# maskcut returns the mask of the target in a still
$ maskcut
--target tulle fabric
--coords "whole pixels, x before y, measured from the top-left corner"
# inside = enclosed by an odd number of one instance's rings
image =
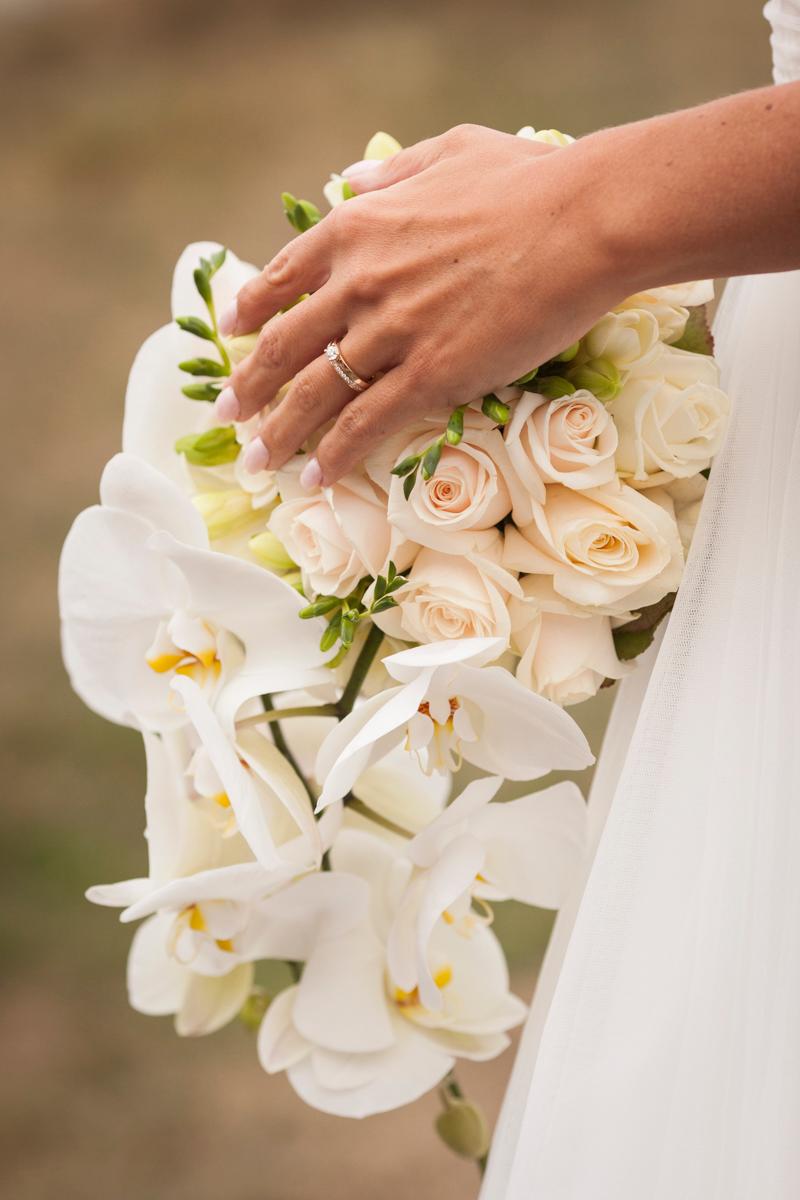
[[[611,791],[615,797],[571,936],[566,912],[509,1095],[482,1195],[487,1200],[783,1200],[800,1196],[800,795],[800,272],[733,280],[725,293],[717,323],[718,356],[735,406],[729,435],[714,468],[682,589],[652,673],[627,756],[622,749],[636,697],[632,687],[610,729],[595,796],[599,816]],[[625,762],[615,791],[614,778],[620,756]]]
[[[800,271],[731,281],[716,321],[717,352],[734,406],[730,432],[713,472],[682,589],[662,645],[620,688],[589,801],[597,853],[589,875],[559,915],[497,1130],[481,1200],[797,1200],[800,1189],[800,745]],[[800,2],[770,0],[776,83],[800,76]]]

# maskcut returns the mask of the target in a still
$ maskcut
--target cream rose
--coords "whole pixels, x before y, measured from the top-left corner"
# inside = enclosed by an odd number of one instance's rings
[[[709,356],[665,347],[641,369],[631,374],[616,397],[607,405],[620,434],[616,458],[618,473],[633,486],[645,487],[695,475],[707,467],[720,446],[725,432],[730,405],[727,395],[718,387],[719,374],[716,362]]]
[[[561,483],[570,488],[582,489],[600,486],[614,479],[617,430],[604,405],[588,391],[580,390],[571,395],[550,401],[538,395],[526,394],[518,402],[506,430],[505,440],[510,461],[524,488],[524,503],[514,496],[514,518],[517,524],[527,524],[533,517],[534,506],[543,503],[545,498],[544,481]]]
[[[300,569],[306,594],[346,596],[364,575],[375,576],[385,568],[393,550],[392,531],[386,519],[384,502],[367,478],[352,475],[317,493],[283,500],[273,512],[269,522],[269,529],[279,540]],[[403,560],[396,565],[401,569],[408,564]]]
[[[581,340],[581,349],[590,359],[603,357],[609,360],[622,372],[628,371],[645,362],[655,353],[660,344],[660,327],[656,316],[651,309],[632,306],[621,311],[607,313]]]
[[[561,607],[540,603],[537,578],[529,577],[520,580],[524,597],[512,597],[508,605],[512,624],[511,649],[520,656],[516,671],[517,679],[532,690],[562,706],[580,703],[594,695],[606,679],[618,679],[630,670],[630,664],[622,663],[617,657],[613,641],[611,619],[604,615],[571,615]]]
[[[389,636],[422,643],[473,637],[500,637],[508,642],[511,626],[507,603],[509,593],[519,591],[516,578],[501,567],[503,538],[496,529],[475,535],[471,550],[458,557],[427,548],[419,551],[405,585],[394,594],[399,606],[375,618],[376,622]]]
[[[687,555],[693,539],[707,485],[704,475],[699,475],[674,481],[665,488],[656,489],[656,498],[660,499],[662,493],[667,497],[674,508],[675,517],[684,551]],[[653,497],[654,493],[649,491],[648,496]]]
[[[403,488],[404,480],[395,476],[390,477],[388,501],[388,517],[391,524],[400,534],[414,543],[451,555],[461,554],[470,548],[474,532],[490,529],[511,511],[512,499],[509,487],[513,473],[501,432],[479,414],[466,413],[463,440],[456,446],[444,446],[437,468],[430,480],[424,480],[420,471],[411,495],[406,499]],[[433,441],[438,432],[427,430],[404,447],[394,461],[419,453]],[[511,486],[520,487],[514,478]]]
[[[615,312],[621,312],[636,309],[649,311],[657,321],[661,340],[668,343],[678,340],[684,332],[689,314],[688,309],[709,303],[714,298],[714,285],[711,279],[655,288],[631,296],[616,307]]]
[[[545,504],[530,524],[521,529],[507,528],[503,563],[509,570],[550,576],[556,593],[568,600],[608,615],[620,615],[654,602],[678,586],[683,566],[683,552],[676,522],[667,498],[663,504],[617,482],[579,493],[555,484],[548,486]]]

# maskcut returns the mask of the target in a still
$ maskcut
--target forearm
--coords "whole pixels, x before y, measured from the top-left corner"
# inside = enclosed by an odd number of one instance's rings
[[[619,271],[631,291],[686,279],[729,276],[800,268],[800,82],[734,95],[699,107],[591,135],[563,152],[581,159],[585,196],[599,225],[598,239],[611,268]]]

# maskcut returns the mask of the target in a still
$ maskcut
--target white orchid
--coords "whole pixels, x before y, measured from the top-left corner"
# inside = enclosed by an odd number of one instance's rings
[[[430,945],[441,920],[467,937],[483,918],[472,912],[473,896],[480,901],[512,899],[545,908],[559,908],[583,856],[586,836],[586,807],[577,785],[567,781],[505,803],[490,804],[503,782],[498,776],[473,781],[441,815],[411,841],[404,851],[416,868],[400,902],[388,940],[388,961],[393,980],[406,991],[418,990],[422,1004],[434,1012],[444,1008],[444,994],[430,967]]]
[[[101,504],[81,512],[68,534],[61,557],[59,585],[64,657],[74,688],[90,707],[114,722],[158,730],[172,728],[185,722],[187,716],[169,689],[174,677],[191,677],[209,697],[219,700],[224,691],[228,710],[234,712],[246,698],[276,690],[297,687],[325,678],[316,622],[299,622],[296,615],[303,602],[287,584],[257,566],[209,550],[204,522],[177,486],[143,461],[123,453],[110,461],[101,480]]]
[[[256,859],[240,829],[226,837],[197,802],[197,792],[190,782],[197,777],[196,760],[183,730],[163,737],[144,733],[149,778],[145,801],[149,865],[149,876],[90,888],[86,896],[97,904],[124,908],[121,918],[125,922],[147,917],[132,943],[127,974],[132,1007],[149,1014],[175,1013],[180,1034],[210,1033],[231,1018],[240,1008],[252,985],[253,959],[280,955],[285,914],[272,921],[268,898],[319,862],[315,841],[304,831],[295,836],[284,859],[274,854],[272,870]],[[318,882],[328,877],[311,874],[292,886],[292,903],[313,912],[318,923],[329,908],[337,920],[336,930],[358,920],[363,908],[363,892],[336,881],[341,903],[336,909],[330,884]],[[276,804],[261,793],[261,826],[265,827],[275,818]],[[242,823],[251,835],[254,828],[264,842],[251,804]],[[231,802],[224,792],[214,798],[224,808]]]
[[[259,1056],[268,1073],[286,1070],[290,1083],[305,1102],[325,1112],[348,1117],[363,1117],[407,1104],[435,1086],[461,1057],[481,1061],[497,1056],[509,1044],[507,1030],[521,1022],[526,1006],[509,992],[506,962],[495,936],[483,924],[475,927],[468,938],[441,921],[429,945],[431,967],[444,999],[439,1012],[426,1009],[418,992],[398,987],[389,974],[385,947],[396,909],[410,875],[411,863],[383,840],[361,831],[343,830],[332,851],[333,873],[368,882],[371,896],[370,919],[339,936],[317,936],[298,985],[280,994],[267,1011],[259,1035]],[[310,940],[298,922],[298,943]]]
[[[319,808],[344,797],[364,770],[400,744],[418,756],[425,769],[448,772],[458,768],[462,759],[482,769],[514,780],[534,779],[555,768],[580,769],[594,761],[582,731],[562,709],[525,688],[502,667],[485,665],[498,657],[505,647],[502,639],[476,638],[434,643],[405,650],[384,659],[384,666],[399,684],[364,702],[328,734],[319,752],[316,774],[324,783]]]

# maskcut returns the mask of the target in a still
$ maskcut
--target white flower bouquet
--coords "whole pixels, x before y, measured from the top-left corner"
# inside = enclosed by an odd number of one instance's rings
[[[399,1107],[439,1085],[444,1106],[439,1131],[456,1150],[482,1161],[489,1142],[479,1111],[464,1098],[453,1072],[458,1059],[488,1060],[505,1049],[526,1008],[510,991],[506,961],[491,925],[493,904],[509,899],[558,908],[585,849],[585,804],[574,783],[559,783],[508,802],[496,800],[503,780],[534,781],[554,769],[581,769],[593,760],[584,736],[565,710],[626,673],[675,598],[710,463],[724,433],[729,402],[720,390],[704,310],[712,285],[695,282],[632,296],[552,361],[452,412],[441,411],[387,441],[351,476],[309,493],[298,481],[304,458],[254,476],[241,469],[241,450],[254,434],[254,423],[219,427],[211,405],[232,365],[252,350],[257,335],[225,339],[215,315],[256,271],[216,244],[190,245],[177,263],[172,290],[173,321],[149,338],[134,361],[126,398],[122,450],[104,469],[98,505],[78,515],[64,546],[60,578],[64,657],[75,689],[96,713],[142,732],[146,756],[148,876],[90,889],[90,900],[122,909],[122,922],[140,921],[129,952],[128,985],[132,1007],[151,1015],[173,1014],[179,1035],[210,1034],[240,1014],[258,1030],[258,1057],[267,1073],[284,1072],[304,1102],[328,1113],[357,1118]],[[300,230],[321,218],[314,205],[283,194],[288,219]],[[286,963],[285,989],[267,992],[259,981],[260,963]],[[335,175],[324,191],[332,203],[347,201],[347,183]],[[394,153],[394,140],[376,134],[365,157]],[[462,761],[477,769],[467,786],[452,788]]]

